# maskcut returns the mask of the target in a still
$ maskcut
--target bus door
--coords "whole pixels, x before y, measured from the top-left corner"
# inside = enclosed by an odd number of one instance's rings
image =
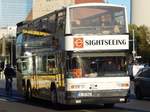
[[[50,79],[51,82],[55,82],[57,78],[58,68],[56,66],[56,60],[55,56],[51,55],[49,55],[48,58],[47,62],[48,64],[48,71]]]
[[[37,84],[37,87],[36,87],[38,91],[38,94],[39,92],[40,96],[44,96],[47,95],[48,91],[47,93],[50,84],[49,81],[47,69],[47,55],[41,54],[42,53],[38,54],[35,58],[36,59],[32,59],[35,60],[33,64],[35,64],[35,70],[36,68],[34,75],[35,73],[35,77],[36,81],[35,83]]]
[[[64,88],[64,75],[65,67],[64,62],[65,64],[64,54],[62,52],[58,52],[56,56],[56,64],[57,68],[59,68],[57,71],[57,72],[58,86],[62,88],[63,86]]]
[[[17,75],[16,73],[17,81],[17,86],[19,90],[25,90],[25,87],[27,82],[24,80],[30,80],[30,83],[33,77],[32,75],[33,73],[32,59],[31,55],[29,58],[29,56],[25,56],[23,57],[22,57],[18,59],[17,60]]]
[[[56,67],[56,63],[55,56],[51,54],[49,55],[45,54],[47,55],[42,55],[42,54],[36,57],[36,73],[35,75],[37,80],[36,84],[37,83],[38,92],[40,93],[40,96],[47,96],[51,95],[49,94],[50,90],[50,86],[52,81],[55,81],[56,77],[57,70]]]
[[[33,88],[36,90],[38,90],[38,79],[36,67],[37,66],[36,63],[36,56],[33,55],[32,57],[33,63],[32,62],[33,68],[33,73],[32,77],[33,81]]]

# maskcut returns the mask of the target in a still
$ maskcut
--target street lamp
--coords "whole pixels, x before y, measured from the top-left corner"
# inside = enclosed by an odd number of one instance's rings
[[[14,27],[8,27],[7,30],[8,38],[9,36],[8,40],[10,43],[10,63],[12,67],[14,64],[14,54],[15,56],[14,51],[14,45],[15,43],[14,42],[16,34],[16,26],[12,26]]]
[[[2,56],[5,57],[6,55],[6,42],[5,38],[6,38],[4,34],[3,33],[2,40]]]
[[[135,43],[135,33],[133,28],[132,33],[132,35],[133,39],[132,37],[133,47],[132,51],[133,57],[134,62],[136,60],[136,56]]]

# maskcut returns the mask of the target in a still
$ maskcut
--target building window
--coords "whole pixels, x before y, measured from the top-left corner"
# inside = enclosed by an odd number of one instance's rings
[[[45,0],[48,2],[53,1],[51,0]]]

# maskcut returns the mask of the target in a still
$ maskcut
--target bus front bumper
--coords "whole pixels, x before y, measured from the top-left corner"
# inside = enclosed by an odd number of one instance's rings
[[[110,104],[113,103],[111,104],[120,103],[125,103],[129,100],[128,99],[127,97],[114,97],[116,98],[112,97],[108,97],[106,98],[82,98],[72,99],[68,99],[66,100],[66,104],[72,105],[77,104]]]
[[[129,91],[127,90],[118,90],[116,91],[95,91],[91,92],[87,91],[85,92],[67,92],[66,97],[66,104],[98,104],[113,103],[126,103],[128,100],[129,95]]]

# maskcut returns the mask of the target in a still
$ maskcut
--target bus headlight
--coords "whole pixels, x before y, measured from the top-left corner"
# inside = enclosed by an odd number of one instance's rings
[[[130,85],[128,84],[130,83],[120,83],[119,86],[124,89],[128,89]]]
[[[129,84],[127,83],[123,83],[122,82],[121,87],[129,87]]]

